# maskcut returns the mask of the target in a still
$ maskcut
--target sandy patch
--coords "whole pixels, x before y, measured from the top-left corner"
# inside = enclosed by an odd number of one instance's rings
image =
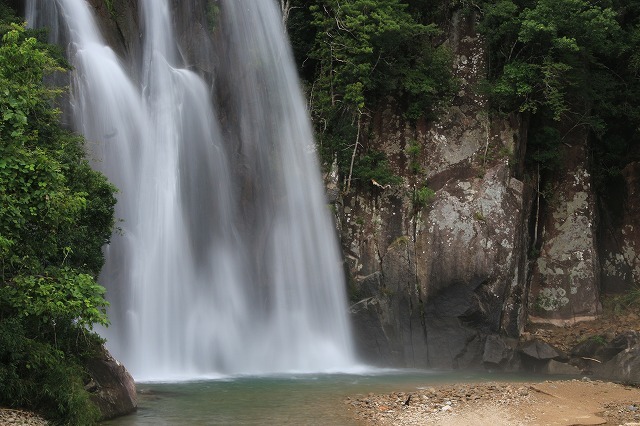
[[[465,384],[431,387],[410,392],[400,392],[383,395],[357,396],[346,401],[354,416],[364,424],[375,425],[441,425],[445,426],[472,425],[504,426],[521,425],[567,426],[574,425],[640,425],[640,389],[608,382],[572,380],[568,381],[550,381],[539,383],[499,383]]]

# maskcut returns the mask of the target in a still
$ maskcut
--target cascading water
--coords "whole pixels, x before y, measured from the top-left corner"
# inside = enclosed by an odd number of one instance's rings
[[[272,0],[221,0],[216,50],[218,87],[224,87],[224,112],[214,111],[210,89],[198,75],[186,69],[172,30],[173,18],[168,0],[140,0],[143,64],[132,73],[103,41],[86,0],[29,0],[31,25],[58,25],[67,29],[68,50],[73,66],[71,102],[76,129],[85,135],[93,163],[120,188],[117,210],[121,230],[113,235],[100,281],[107,287],[112,325],[104,332],[110,348],[127,366],[137,380],[165,380],[227,374],[260,374],[291,371],[340,371],[354,365],[341,268],[333,228],[324,199],[307,114],[276,5]],[[225,115],[224,130],[217,117]]]

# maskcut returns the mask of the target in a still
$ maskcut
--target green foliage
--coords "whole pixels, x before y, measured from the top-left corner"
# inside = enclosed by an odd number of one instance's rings
[[[561,167],[563,158],[561,147],[561,137],[560,133],[555,127],[547,126],[542,126],[533,128],[530,137],[530,145],[529,149],[531,158],[538,164],[542,170],[555,171]]]
[[[446,48],[442,47],[435,48],[429,43],[423,43],[419,50],[423,53],[410,63],[400,77],[401,82],[399,94],[405,96],[400,100],[404,100],[406,106],[405,117],[414,122],[420,118],[436,119],[438,110],[441,106],[445,105],[458,89],[458,82],[453,79],[451,74],[453,54]]]
[[[413,202],[414,208],[418,210],[423,208],[431,204],[434,199],[436,194],[432,189],[425,185],[414,191]]]
[[[601,335],[594,335],[590,337],[589,336],[589,340],[601,346],[603,346],[607,344],[607,341],[605,337]]]
[[[44,414],[56,424],[84,426],[95,424],[100,415],[97,409],[90,401],[88,393],[84,390],[83,381],[84,373],[77,363],[72,360],[62,351],[39,339],[26,337],[30,334],[22,321],[16,318],[10,318],[0,321],[0,404],[16,407],[30,407]]]
[[[102,344],[100,338],[89,331],[95,323],[107,325],[105,290],[94,281],[103,263],[102,246],[108,242],[113,227],[114,187],[100,174],[92,170],[84,158],[82,139],[63,130],[58,123],[59,111],[53,107],[55,98],[62,91],[44,85],[43,80],[46,75],[63,70],[63,63],[20,25],[3,23],[0,47],[0,187],[0,405],[33,408],[61,424],[84,425],[96,423],[98,414],[83,386],[85,375],[80,362]],[[3,14],[0,23],[12,19]]]
[[[640,58],[640,2],[615,0],[599,1],[583,0],[485,0],[481,6],[482,10],[480,29],[488,42],[490,59],[488,92],[494,108],[505,112],[518,111],[527,113],[531,119],[527,160],[538,165],[543,173],[555,170],[562,163],[563,138],[570,130],[580,127],[588,129],[593,143],[594,177],[599,190],[619,184],[620,172],[628,162],[640,159],[638,148],[640,144],[640,81],[638,77]],[[606,199],[611,191],[603,191]]]
[[[329,165],[337,159],[339,170],[345,175],[349,172],[354,144],[364,142],[366,117],[390,98],[399,103],[407,119],[433,118],[437,110],[456,90],[456,83],[451,74],[452,55],[446,47],[435,45],[434,39],[441,33],[436,24],[424,22],[424,12],[432,6],[397,0],[319,0],[304,2],[294,0],[288,27],[297,61],[301,64],[303,75],[309,82],[312,117],[316,126],[322,162]],[[379,163],[377,155],[374,161],[367,149],[362,150],[358,148],[356,154],[360,177],[373,173],[365,172],[366,164]],[[376,166],[370,170],[375,174]]]
[[[106,309],[107,303],[103,297],[105,292],[104,288],[98,285],[90,275],[78,273],[74,270],[69,268],[48,268],[43,275],[33,276],[27,276],[19,275],[11,282],[5,284],[0,290],[0,299],[4,312],[27,321],[34,319],[39,323],[33,324],[40,334],[56,333],[55,328],[61,328],[70,327],[82,333],[84,327],[91,329],[95,323],[107,325]]]
[[[626,291],[620,294],[610,295],[603,300],[603,305],[605,314],[612,315],[622,315],[630,313],[637,313],[640,308],[640,286],[635,285]]]
[[[83,156],[81,139],[62,130],[58,123],[58,111],[50,106],[59,90],[47,88],[42,82],[44,75],[60,69],[56,61],[51,58],[46,51],[39,49],[35,38],[24,38],[24,29],[15,25],[4,37],[0,50],[0,91],[4,95],[0,100],[0,221],[0,235],[5,242],[3,255],[0,259],[5,280],[23,270],[35,270],[52,265],[60,266],[66,264],[96,275],[103,263],[101,246],[108,241],[113,223],[114,189],[103,176],[91,170]]]
[[[490,91],[495,106],[504,110],[536,113],[540,108],[547,109],[556,121],[570,113],[583,114],[585,98],[599,96],[600,87],[594,86],[594,75],[602,71],[602,59],[620,52],[619,38],[622,33],[613,9],[584,0],[539,0],[533,1],[499,0],[485,4],[481,28],[489,42],[492,64],[492,85]]]
[[[104,0],[105,6],[106,6],[108,11],[112,18],[115,18],[115,11],[113,3],[113,0]]]
[[[414,214],[418,213],[422,209],[430,205],[433,201],[436,195],[434,191],[430,188],[424,182],[420,183],[423,179],[423,173],[425,172],[422,167],[420,161],[420,157],[422,153],[422,146],[417,140],[410,140],[405,150],[408,160],[408,169],[414,177],[413,190],[411,197],[413,206]],[[419,183],[415,183],[416,179]]]
[[[417,22],[407,11],[407,5],[397,0],[353,0],[341,2],[333,0],[326,0],[310,7],[314,18],[313,25],[318,28],[314,49],[309,55],[319,62],[319,71],[316,81],[316,87],[327,95],[321,100],[332,105],[341,104],[343,108],[352,112],[362,111],[370,104],[374,104],[388,94],[392,94],[409,97],[409,103],[421,101],[424,96],[430,101],[429,106],[434,108],[439,100],[437,96],[451,87],[450,58],[443,48],[437,49],[432,46],[431,39],[440,32],[435,24],[424,25]],[[318,108],[323,109],[327,106],[320,104]]]
[[[220,8],[217,0],[208,0],[206,4],[206,13],[207,23],[209,30],[213,32],[218,26],[218,21],[220,13]]]
[[[422,168],[420,164],[420,155],[422,151],[422,148],[418,141],[414,140],[411,140],[408,145],[406,149],[406,153],[409,160],[409,169],[412,174],[416,175],[422,172]]]
[[[355,159],[353,170],[353,181],[367,182],[376,181],[380,186],[393,185],[401,184],[402,179],[391,171],[385,154],[379,151],[370,151]]]

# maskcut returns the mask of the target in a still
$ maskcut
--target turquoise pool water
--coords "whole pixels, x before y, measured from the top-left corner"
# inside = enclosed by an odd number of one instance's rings
[[[138,383],[139,397],[139,409],[136,414],[104,423],[110,426],[155,425],[356,425],[344,399],[363,394],[415,390],[419,388],[448,383],[489,381],[493,380],[510,381],[537,380],[531,377],[504,375],[492,375],[485,373],[438,372],[415,370],[383,370],[368,374],[320,374],[288,375],[264,377],[242,377],[175,383]]]

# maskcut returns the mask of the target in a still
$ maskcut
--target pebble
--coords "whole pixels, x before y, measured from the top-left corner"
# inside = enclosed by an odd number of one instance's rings
[[[483,413],[490,415],[497,413],[504,414],[502,422],[492,423],[496,426],[509,424],[510,426],[536,424],[535,415],[525,415],[526,418],[514,417],[506,422],[507,415],[512,408],[535,401],[538,394],[532,384],[514,383],[490,383],[455,385],[444,385],[437,388],[421,388],[412,393],[411,404],[403,405],[407,394],[399,393],[354,397],[348,400],[355,418],[368,425],[392,425],[423,426],[427,424],[467,424],[462,419],[475,409],[481,409]],[[640,405],[632,400],[607,403],[603,406],[603,415],[610,424],[632,426],[639,426]],[[586,386],[599,386],[602,382],[595,380],[588,380]],[[385,406],[386,411],[382,413],[373,407]],[[580,379],[566,381],[582,382]]]
[[[14,426],[12,425],[21,426],[47,426],[49,423],[35,414],[19,410],[16,410],[0,408],[0,425],[5,426]]]

